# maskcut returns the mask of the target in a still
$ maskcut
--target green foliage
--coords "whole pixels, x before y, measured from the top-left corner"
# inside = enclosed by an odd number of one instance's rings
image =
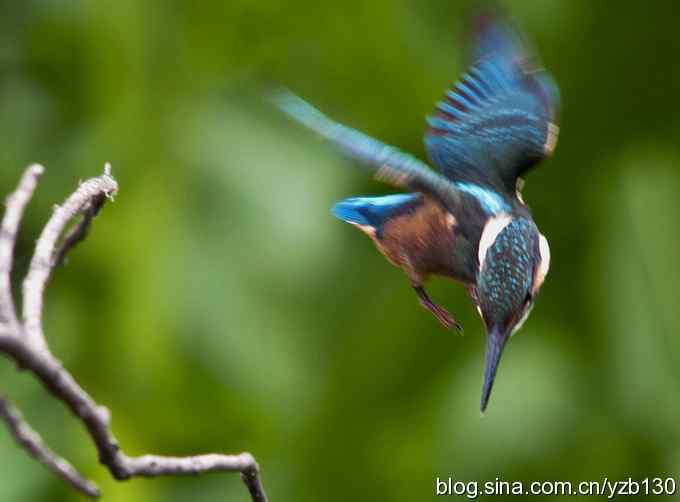
[[[112,409],[114,428],[128,454],[250,450],[258,458],[272,501],[423,500],[433,496],[435,476],[472,480],[575,480],[676,475],[680,472],[679,386],[678,233],[680,75],[673,3],[581,1],[503,2],[523,26],[560,84],[563,98],[562,132],[555,157],[529,176],[525,195],[552,247],[552,269],[530,320],[507,348],[487,416],[479,418],[483,345],[482,326],[461,287],[441,280],[433,285],[434,296],[454,312],[466,328],[465,338],[443,330],[418,304],[404,277],[383,260],[365,237],[330,216],[331,203],[345,196],[386,191],[310,135],[272,111],[261,97],[271,85],[285,84],[338,119],[422,156],[423,119],[445,88],[463,69],[463,19],[470,2],[387,0],[326,3],[237,0],[228,2],[4,2],[0,31],[0,195],[12,190],[25,164],[39,160],[48,168],[27,216],[18,249],[16,280],[26,268],[33,243],[52,206],[73,189],[77,180],[98,174],[109,160],[122,188],[114,204],[107,205],[87,241],[53,277],[46,300],[46,333],[57,354],[96,399]],[[115,483],[97,463],[94,449],[81,427],[31,379],[6,363],[0,365],[1,392],[7,392],[52,445],[100,484],[107,502],[248,500],[236,475]],[[43,501],[82,500],[18,449],[0,427],[0,500]]]

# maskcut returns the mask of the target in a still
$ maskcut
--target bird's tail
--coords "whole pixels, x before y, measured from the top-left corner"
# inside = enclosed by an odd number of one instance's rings
[[[395,194],[393,195],[370,197],[354,197],[346,199],[338,203],[333,207],[332,211],[335,216],[342,220],[355,225],[372,228],[379,233],[386,221],[411,209],[421,203],[422,197],[420,194]]]

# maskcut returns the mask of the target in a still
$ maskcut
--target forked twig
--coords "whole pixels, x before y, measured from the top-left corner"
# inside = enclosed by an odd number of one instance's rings
[[[51,352],[45,338],[42,321],[44,292],[53,269],[63,263],[68,252],[86,237],[94,218],[103,206],[119,189],[108,164],[103,175],[84,182],[61,206],[57,206],[40,236],[23,285],[23,314],[20,322],[17,316],[11,291],[11,269],[16,237],[23,212],[44,169],[37,164],[28,168],[17,189],[7,200],[7,205],[0,229],[0,352],[16,362],[20,368],[33,374],[55,398],[63,402],[84,425],[97,448],[100,463],[106,466],[116,480],[125,480],[136,476],[151,477],[170,475],[193,475],[210,472],[239,472],[254,502],[266,502],[267,498],[261,482],[258,464],[249,452],[236,455],[210,454],[187,457],[172,457],[152,455],[130,457],[122,451],[110,427],[110,414],[107,408],[96,403]],[[4,398],[0,398],[0,417],[5,421],[10,432],[21,446],[38,461],[46,466],[78,490],[91,497],[99,497],[99,490],[70,464],[49,449],[36,431],[30,427],[16,407]],[[58,245],[59,240],[69,222],[79,215],[83,217]]]

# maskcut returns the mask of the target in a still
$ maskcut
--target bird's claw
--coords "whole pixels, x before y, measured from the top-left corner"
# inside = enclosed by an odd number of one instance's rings
[[[446,310],[438,305],[434,305],[432,311],[437,319],[446,329],[450,329],[455,328],[458,332],[462,334],[464,330],[461,324]]]
[[[414,288],[418,296],[420,302],[423,307],[430,311],[445,328],[448,329],[454,328],[462,334],[463,332],[463,328],[447,310],[433,302],[422,286],[415,285]]]

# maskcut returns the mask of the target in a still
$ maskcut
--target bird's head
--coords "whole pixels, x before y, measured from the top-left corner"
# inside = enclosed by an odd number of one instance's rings
[[[500,215],[489,220],[483,231],[479,247],[479,267],[476,289],[478,309],[486,326],[487,335],[486,350],[486,362],[481,407],[482,413],[486,409],[500,359],[506,343],[510,336],[519,329],[528,316],[535,298],[548,270],[549,262],[549,251],[547,240],[539,232],[532,220],[525,218],[514,218],[508,215]]]

